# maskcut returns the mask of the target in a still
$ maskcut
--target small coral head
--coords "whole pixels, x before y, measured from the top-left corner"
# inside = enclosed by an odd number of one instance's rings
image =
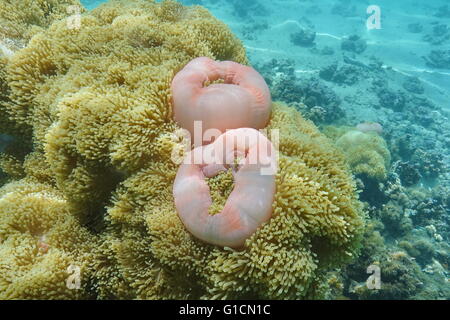
[[[187,129],[193,137],[198,134],[203,135],[209,129],[215,129],[222,133],[226,130],[244,127],[259,129],[264,128],[269,120],[271,109],[271,97],[269,89],[263,77],[253,68],[230,61],[215,61],[206,57],[200,57],[192,60],[180,71],[175,76],[171,85],[175,121],[183,128]],[[194,131],[194,121],[201,121],[201,132]],[[223,81],[220,83],[213,83],[219,80]]]

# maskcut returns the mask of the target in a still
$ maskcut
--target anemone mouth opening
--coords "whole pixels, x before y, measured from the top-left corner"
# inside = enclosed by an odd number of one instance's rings
[[[233,150],[233,151],[228,154],[227,153],[225,168],[227,169],[231,169],[233,173],[233,175],[237,173],[241,168],[244,164],[248,155],[248,150],[244,151]]]
[[[220,78],[219,79],[213,80],[212,81],[208,79],[203,82],[202,87],[205,88],[212,85],[217,84],[231,84],[225,81],[225,79],[221,78]]]
[[[208,207],[208,212],[211,216],[219,213],[223,210],[226,203],[231,193],[234,188],[234,174],[232,168],[228,168],[219,172],[213,177],[205,178],[205,180],[210,190],[211,204],[209,208]]]

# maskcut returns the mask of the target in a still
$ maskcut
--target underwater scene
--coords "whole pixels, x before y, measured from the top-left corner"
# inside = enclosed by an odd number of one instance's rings
[[[80,0],[0,0],[0,299],[199,300],[450,300],[450,3],[446,0],[247,0]]]

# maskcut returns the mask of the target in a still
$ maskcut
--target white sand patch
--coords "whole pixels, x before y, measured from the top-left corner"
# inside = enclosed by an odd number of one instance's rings
[[[293,24],[303,29],[304,28],[308,28],[295,20],[287,20],[283,22],[275,25],[270,28],[275,29],[288,25],[289,24]],[[343,37],[341,37],[328,33],[326,33],[316,32],[316,36],[320,36],[329,37],[338,40],[342,40]]]

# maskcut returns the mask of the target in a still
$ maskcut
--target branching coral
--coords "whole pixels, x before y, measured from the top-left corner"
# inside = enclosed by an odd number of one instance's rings
[[[2,258],[0,285],[5,297],[58,298],[96,297],[101,298],[310,298],[323,296],[325,271],[348,261],[357,250],[363,220],[352,182],[342,156],[318,130],[291,107],[274,104],[267,134],[272,141],[276,140],[272,129],[280,129],[280,168],[276,178],[277,189],[273,207],[274,216],[248,239],[244,250],[216,247],[201,242],[186,231],[175,210],[172,188],[178,165],[171,160],[172,152],[178,145],[174,133],[178,128],[172,119],[170,84],[174,74],[195,57],[204,56],[217,60],[230,60],[243,64],[247,63],[244,47],[226,26],[200,6],[185,7],[173,1],[137,1],[111,1],[82,16],[80,29],[67,30],[66,20],[56,21],[47,29],[35,35],[24,49],[17,52],[6,64],[7,93],[2,109],[17,128],[32,135],[33,151],[20,160],[25,178],[11,182],[0,189],[0,226]],[[82,290],[67,291],[66,283],[68,263],[74,263],[82,267]],[[231,186],[225,173],[210,183],[215,201],[222,204]],[[40,240],[48,252],[40,253],[35,244]],[[7,268],[17,266],[15,273]]]

